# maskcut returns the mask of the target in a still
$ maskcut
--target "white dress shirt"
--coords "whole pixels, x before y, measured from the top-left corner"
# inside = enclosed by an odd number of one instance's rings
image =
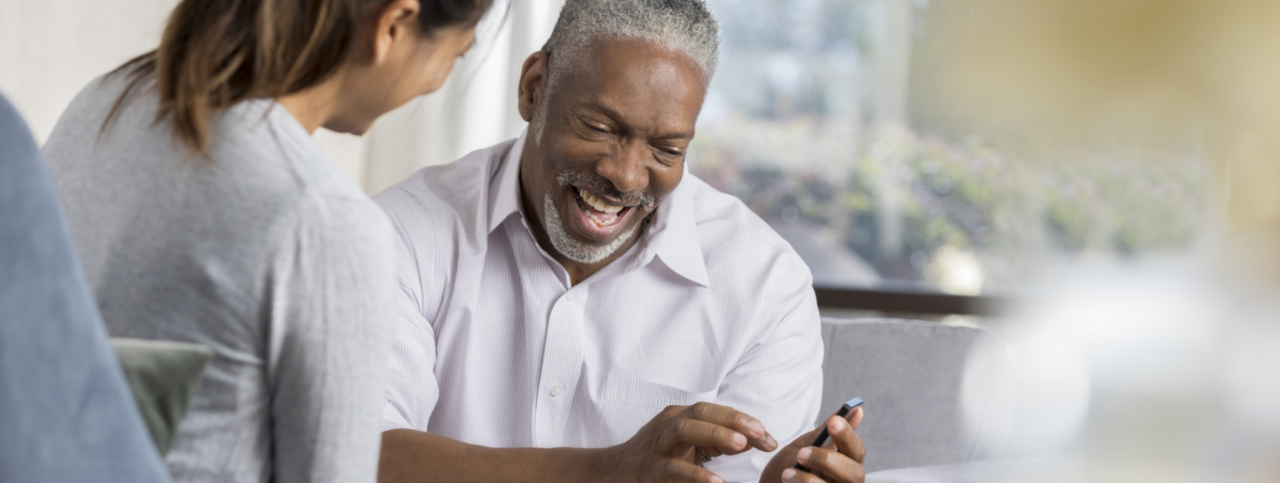
[[[717,191],[686,171],[679,187],[663,200],[638,242],[618,259],[574,287],[566,270],[537,244],[522,213],[518,175],[524,135],[445,165],[425,168],[374,198],[390,216],[398,233],[398,327],[389,368],[383,429],[410,428],[489,447],[605,447],[622,443],[665,407],[705,401],[732,407],[758,418],[782,445],[813,427],[821,395],[823,350],[819,317],[809,269],[787,243],[737,199]],[[742,455],[718,457],[706,466],[728,481],[755,481],[773,454],[753,449]]]

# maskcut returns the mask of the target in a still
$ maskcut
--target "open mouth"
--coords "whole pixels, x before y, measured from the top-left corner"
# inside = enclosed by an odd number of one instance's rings
[[[582,235],[591,240],[602,242],[607,242],[619,233],[635,207],[614,204],[581,188],[571,187],[574,195],[576,209],[573,218]]]

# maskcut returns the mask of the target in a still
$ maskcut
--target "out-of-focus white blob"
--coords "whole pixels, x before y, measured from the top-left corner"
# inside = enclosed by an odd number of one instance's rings
[[[1225,359],[1223,380],[1226,403],[1233,424],[1263,435],[1274,437],[1280,436],[1280,320],[1276,320],[1276,314],[1280,314],[1280,305],[1273,302],[1267,306],[1246,305],[1244,312],[1237,311],[1234,315],[1236,322],[1230,330],[1225,347]]]
[[[974,442],[972,459],[988,459],[1011,455],[1015,420],[1015,386],[1016,376],[1012,359],[1007,346],[997,336],[981,338],[969,349],[960,393],[965,429]]]
[[[976,295],[981,293],[985,277],[985,273],[982,266],[977,257],[973,252],[947,245],[938,249],[934,254],[926,273],[926,277],[931,281],[937,284],[938,288],[944,292],[965,295]]]
[[[1105,268],[1072,276],[1053,289],[1053,295],[1024,312],[1033,324],[1054,337],[1075,341],[1087,359],[1095,385],[1111,390],[1155,396],[1172,396],[1203,391],[1216,377],[1222,327],[1222,306],[1216,289],[1202,282],[1194,266],[1171,263]]]
[[[1220,338],[1220,312],[1209,287],[1157,272],[1106,287],[1094,294],[1102,310],[1095,317],[1088,317],[1084,311],[1078,313],[1082,339],[1085,343],[1098,383],[1109,385],[1108,389],[1157,396],[1174,397],[1200,393],[1214,380],[1219,347],[1215,342]]]
[[[1148,430],[1143,421],[1156,409],[1167,410],[1209,396],[1219,384],[1223,312],[1217,290],[1204,283],[1193,263],[1136,263],[1076,271],[1045,290],[1046,296],[1029,302],[1018,313],[1008,333],[1018,369],[1018,444],[1023,453],[1039,454],[1064,449],[1080,436],[1078,432],[1088,424],[1090,441],[1109,440],[1118,441]],[[1087,423],[1090,414],[1107,414],[1103,427]],[[1133,421],[1134,427],[1115,426],[1113,421]]]
[[[1016,366],[1016,407],[1013,413],[1015,418],[1017,454],[1021,456],[1042,456],[1056,454],[1065,450],[1077,439],[1089,413],[1091,390],[1091,376],[1088,362],[1078,338],[1052,327],[1030,327],[1014,331],[1009,338]]]

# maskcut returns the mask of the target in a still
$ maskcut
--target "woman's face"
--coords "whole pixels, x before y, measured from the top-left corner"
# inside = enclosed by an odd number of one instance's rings
[[[382,25],[363,49],[364,55],[353,55],[338,92],[337,108],[323,126],[333,131],[357,134],[365,133],[377,118],[419,96],[436,91],[445,83],[457,58],[469,50],[474,40],[475,25],[461,25],[442,28],[424,37],[416,27],[417,16],[392,23],[390,30]]]

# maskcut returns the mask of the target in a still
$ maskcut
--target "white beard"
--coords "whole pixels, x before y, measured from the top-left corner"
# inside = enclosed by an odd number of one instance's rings
[[[567,258],[575,262],[588,265],[593,265],[609,257],[627,242],[638,230],[643,223],[638,223],[628,230],[619,235],[615,240],[604,246],[595,247],[586,245],[571,237],[565,229],[564,222],[554,204],[549,193],[545,198],[544,206],[545,216],[545,227],[549,238],[556,251]]]

